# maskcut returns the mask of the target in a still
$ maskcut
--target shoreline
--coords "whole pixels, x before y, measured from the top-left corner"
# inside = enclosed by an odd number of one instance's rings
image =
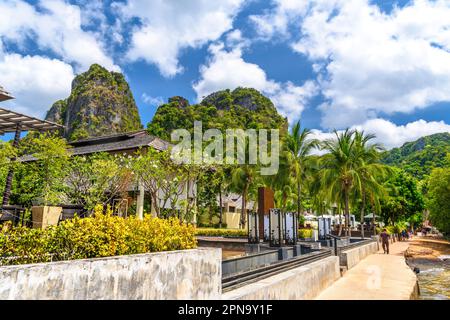
[[[410,245],[405,254],[405,260],[409,267],[418,271],[416,275],[418,280],[420,294],[418,299],[425,300],[450,300],[450,260],[443,259],[450,254],[450,242],[444,239],[429,237],[415,237],[409,241]]]

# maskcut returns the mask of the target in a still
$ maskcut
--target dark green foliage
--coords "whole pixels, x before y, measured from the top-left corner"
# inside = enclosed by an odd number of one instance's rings
[[[439,133],[423,137],[413,142],[405,143],[402,147],[393,149],[385,153],[383,158],[383,162],[390,165],[396,166],[403,169],[408,173],[419,179],[423,179],[427,175],[429,175],[432,169],[444,167],[446,163],[446,154],[450,152],[450,133]]]
[[[428,182],[427,205],[430,211],[430,220],[439,230],[447,234],[450,234],[450,165],[448,165],[444,168],[437,168],[433,169]],[[447,158],[450,163],[450,153]]]
[[[70,140],[76,140],[115,133],[134,131],[142,128],[138,110],[131,91],[127,82],[121,73],[111,72],[97,64],[93,64],[88,71],[77,76],[72,83],[72,91],[70,96],[64,100],[57,101],[47,113],[46,120],[51,121],[68,126],[63,135]]]
[[[424,199],[419,189],[415,178],[412,177],[400,169],[395,169],[389,179],[384,184],[389,195],[386,199],[382,199],[381,204],[381,214],[384,222],[392,224],[399,221],[409,220],[417,214],[422,213],[425,208]]]
[[[287,130],[287,120],[279,115],[275,107],[271,101],[256,90],[249,88],[238,88],[233,91],[227,90],[219,91],[208,96],[199,104],[191,105],[183,97],[176,97],[170,98],[168,103],[160,106],[157,111],[152,121],[148,126],[149,133],[170,141],[170,134],[175,129],[186,129],[192,132],[194,121],[202,121],[203,129],[216,128],[223,131],[230,128],[257,129],[263,128],[268,129],[277,128]]]

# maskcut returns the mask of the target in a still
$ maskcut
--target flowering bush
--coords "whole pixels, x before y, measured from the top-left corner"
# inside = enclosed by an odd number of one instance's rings
[[[196,248],[196,242],[194,234],[194,227],[182,224],[176,219],[161,219],[146,215],[142,221],[132,217],[126,219],[111,215],[110,209],[104,215],[100,207],[96,207],[94,217],[81,219],[77,217],[73,219],[64,221],[57,226],[51,226],[44,230],[21,227],[12,228],[6,224],[0,234],[0,265],[44,262],[66,260],[134,254]]]
[[[303,239],[307,238],[311,238],[312,236],[312,229],[299,229],[298,232],[298,238],[303,238]]]

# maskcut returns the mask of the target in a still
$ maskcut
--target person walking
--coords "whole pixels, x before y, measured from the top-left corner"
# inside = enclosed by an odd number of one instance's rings
[[[384,228],[380,235],[382,242],[382,246],[384,253],[385,254],[389,254],[389,243],[390,235],[388,234],[386,229]]]

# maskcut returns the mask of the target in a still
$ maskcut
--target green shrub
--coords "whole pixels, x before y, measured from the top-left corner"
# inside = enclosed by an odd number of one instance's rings
[[[311,238],[312,236],[312,229],[299,229],[298,232],[298,238]]]
[[[195,235],[200,236],[207,236],[228,237],[247,237],[249,232],[245,229],[231,229],[201,228],[196,228],[195,231]]]
[[[154,218],[149,215],[145,215],[143,221],[131,216],[126,219],[111,215],[110,211],[102,215],[97,209],[93,217],[81,219],[77,217],[73,219],[64,221],[57,226],[51,226],[44,230],[20,227],[13,228],[5,225],[0,235],[0,265],[31,263],[66,260],[112,256],[174,250],[189,249],[196,247],[196,241],[194,233],[194,227],[181,224],[177,218],[165,219]]]

